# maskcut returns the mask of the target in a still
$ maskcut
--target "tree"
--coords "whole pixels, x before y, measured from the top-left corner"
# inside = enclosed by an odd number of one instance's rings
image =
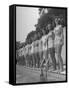
[[[16,49],[17,51],[20,47],[20,41],[16,42]]]
[[[27,44],[31,44],[35,39],[34,35],[35,37],[35,32],[37,31],[33,31],[31,32],[27,35],[26,42]]]
[[[43,13],[42,17],[41,15],[38,21],[38,25],[37,23],[38,27],[42,28],[39,30],[42,30],[48,23],[52,23],[51,24],[55,21],[54,20],[57,16],[61,18],[62,20],[62,24],[66,25],[66,9],[62,8],[46,8],[48,11],[48,13]],[[41,9],[40,7],[39,11],[40,13],[43,8]]]
[[[52,8],[54,9],[50,9],[48,13],[49,14],[52,16],[56,17],[56,16],[60,17],[63,21],[62,22],[65,26],[67,21],[66,20],[67,14],[66,16],[67,12],[66,8]]]
[[[19,40],[17,43],[16,41],[16,50],[17,50],[24,47],[26,44],[26,42],[22,42],[22,44]]]

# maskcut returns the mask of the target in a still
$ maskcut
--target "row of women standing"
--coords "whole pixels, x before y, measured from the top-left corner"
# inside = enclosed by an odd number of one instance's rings
[[[61,56],[62,47],[64,44],[64,39],[63,28],[61,24],[59,24],[59,20],[61,19],[57,18],[55,20],[55,26],[52,30],[51,26],[53,26],[49,23],[50,24],[46,25],[46,28],[48,28],[49,33],[46,35],[43,29],[43,35],[41,39],[39,40],[35,40],[37,41],[32,42],[32,44],[29,44],[25,46],[22,50],[22,54],[20,54],[24,56],[25,64],[26,66],[31,67],[38,67],[39,69],[40,65],[42,68],[44,64],[44,62],[45,64],[48,59],[49,58],[50,58],[49,62],[51,59],[52,63],[51,61],[53,68],[53,70],[56,70],[57,68],[57,64],[58,65],[58,69],[61,71],[63,71],[63,60]],[[57,59],[58,63],[58,64],[56,62]],[[56,53],[56,58],[55,56]]]

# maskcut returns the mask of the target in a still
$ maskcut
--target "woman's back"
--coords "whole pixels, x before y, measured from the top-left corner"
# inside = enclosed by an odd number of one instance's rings
[[[59,25],[54,28],[55,38],[55,45],[62,44],[63,42],[64,37],[63,36],[63,27],[60,25]]]

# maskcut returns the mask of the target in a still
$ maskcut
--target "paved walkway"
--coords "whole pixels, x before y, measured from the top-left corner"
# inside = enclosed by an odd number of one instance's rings
[[[65,73],[59,74],[58,74],[54,71],[55,72],[48,71],[47,76],[47,81],[46,80],[45,76],[45,72],[44,71],[44,76],[43,80],[41,79],[40,78],[40,69],[37,69],[36,67],[36,69],[22,66],[17,65],[16,68],[16,83],[29,83],[40,82],[44,82],[56,81],[64,81],[66,78],[66,74]]]

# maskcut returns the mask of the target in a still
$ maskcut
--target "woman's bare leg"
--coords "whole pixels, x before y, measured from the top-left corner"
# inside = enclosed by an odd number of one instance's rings
[[[61,71],[63,71],[63,60],[61,54],[62,49],[62,45],[59,45],[57,48],[57,53],[56,54],[58,61],[58,69]]]

